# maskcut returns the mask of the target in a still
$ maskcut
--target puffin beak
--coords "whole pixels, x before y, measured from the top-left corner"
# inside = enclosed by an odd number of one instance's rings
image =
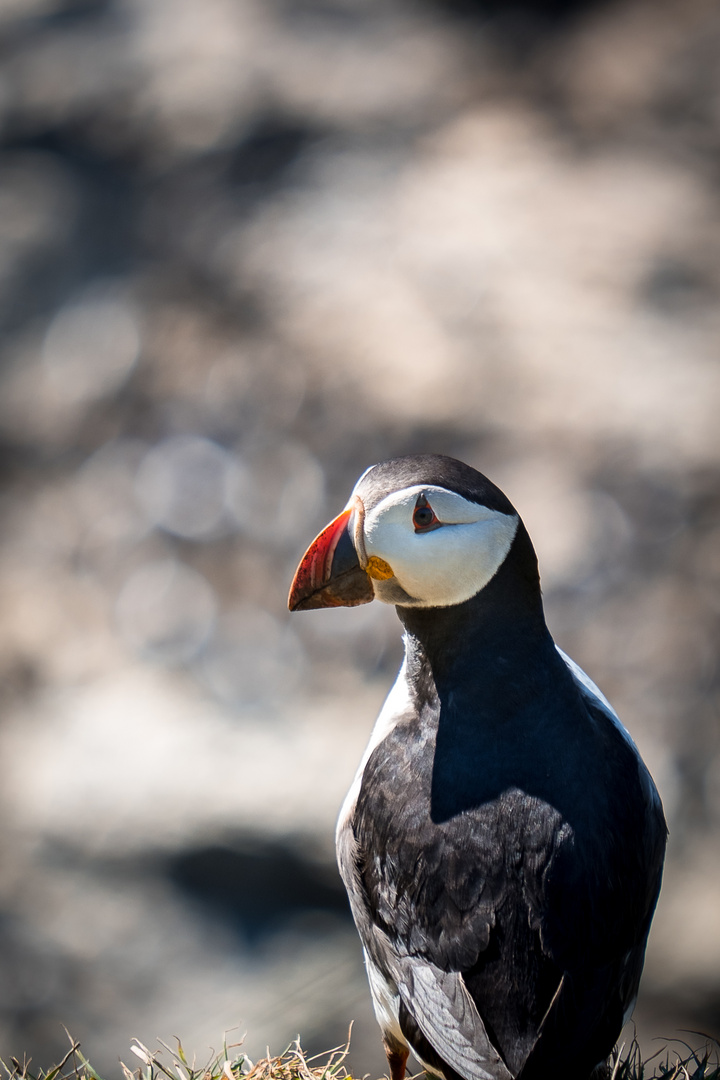
[[[355,606],[372,601],[374,594],[371,578],[361,566],[348,527],[355,506],[351,506],[334,519],[314,540],[301,560],[292,583],[288,600],[289,611],[305,610],[338,606]]]

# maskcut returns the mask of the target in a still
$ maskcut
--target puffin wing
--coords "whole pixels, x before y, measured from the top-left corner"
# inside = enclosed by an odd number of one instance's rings
[[[411,956],[399,956],[394,951],[388,958],[402,1003],[425,1037],[442,1059],[466,1080],[512,1080],[512,1076],[489,1038],[481,1017],[459,973],[445,972],[426,960]]]
[[[621,959],[605,967],[564,974],[550,1007],[541,1025],[538,1037],[519,1073],[517,1080],[546,1080],[549,1074],[558,1080],[574,1080],[578,1075],[585,1076],[608,1057],[619,1032],[632,1011],[642,969],[645,948],[644,942]]]
[[[438,1057],[466,1080],[512,1080],[512,1076],[489,1037],[483,1021],[459,971],[445,971],[427,957],[408,952],[407,945],[399,940],[393,940],[371,915],[367,893],[357,872],[356,854],[357,844],[347,823],[338,835],[338,856],[342,875],[346,885],[355,921],[366,951],[371,987],[375,977],[388,990],[383,1003],[389,1010],[384,1027],[399,1023],[398,1004],[390,1005],[390,998],[398,997],[401,1008]]]
[[[647,937],[660,889],[667,831],[659,795],[630,735],[605,697],[579,666],[558,648],[558,652],[569,669],[586,708],[595,721],[610,720],[613,729],[633,754],[636,762],[639,800],[637,811],[644,819],[644,831],[623,860],[630,866],[634,859],[634,873],[615,885],[623,894],[622,904],[616,900],[610,910],[617,912],[614,923],[610,928],[607,912],[587,909],[587,953],[562,957],[550,943],[547,952],[565,968],[561,982],[540,1027],[536,1041],[518,1075],[518,1080],[546,1080],[549,1068],[559,1080],[572,1080],[579,1070],[589,1071],[607,1057],[622,1026],[632,1014],[643,966]],[[595,927],[602,926],[601,942],[593,940]],[[605,964],[601,959],[604,950],[608,958]],[[623,911],[625,918],[616,916]]]

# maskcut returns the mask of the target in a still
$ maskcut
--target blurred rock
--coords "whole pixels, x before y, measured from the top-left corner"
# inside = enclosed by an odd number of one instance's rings
[[[182,537],[200,540],[220,535],[229,528],[226,512],[226,492],[233,463],[229,455],[219,446],[206,439],[189,435],[175,437],[165,440],[148,452],[138,470],[135,483],[136,493],[150,524]]]
[[[141,565],[134,571],[125,583],[117,600],[116,615],[119,631],[129,644],[142,655],[171,665],[185,663],[194,658],[211,635],[215,621],[216,603],[211,587],[196,571],[170,558]]]

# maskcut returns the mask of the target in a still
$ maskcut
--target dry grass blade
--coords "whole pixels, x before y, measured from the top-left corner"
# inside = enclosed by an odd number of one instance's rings
[[[345,1065],[350,1043],[350,1031],[346,1043],[322,1054],[308,1057],[303,1050],[299,1038],[281,1054],[273,1056],[269,1052],[254,1065],[242,1051],[242,1040],[231,1045],[224,1041],[221,1053],[213,1052],[208,1060],[199,1066],[188,1059],[179,1038],[175,1049],[161,1041],[159,1049],[152,1051],[137,1039],[130,1048],[141,1063],[133,1070],[120,1061],[121,1080],[354,1080]],[[610,1064],[607,1074],[608,1080],[720,1080],[720,1045],[714,1040],[702,1035],[705,1043],[703,1050],[694,1050],[689,1044],[678,1041],[681,1052],[674,1052],[665,1047],[644,1061],[637,1040],[633,1038],[626,1054],[624,1046],[619,1049]],[[31,1070],[31,1058],[11,1058],[9,1066],[0,1060],[0,1080],[102,1080],[80,1052],[80,1045],[68,1034],[70,1048],[61,1061],[49,1070]]]
[[[302,1049],[299,1038],[282,1054],[275,1057],[268,1056],[257,1062],[247,1075],[246,1080],[349,1080],[350,1076],[343,1064],[349,1051],[350,1031],[347,1042],[343,1045],[308,1059]]]
[[[634,1038],[626,1056],[622,1058],[623,1048],[618,1052],[613,1064],[610,1080],[720,1080],[720,1047],[714,1039],[704,1035],[705,1045],[703,1050],[694,1050],[686,1043],[681,1043],[685,1054],[673,1053],[665,1046],[649,1058],[643,1060],[637,1039]],[[652,1072],[647,1067],[655,1063]]]

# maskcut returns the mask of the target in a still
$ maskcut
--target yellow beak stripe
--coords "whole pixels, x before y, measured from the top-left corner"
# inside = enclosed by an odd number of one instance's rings
[[[394,574],[389,564],[379,557],[372,555],[368,560],[365,570],[370,577],[376,580],[387,580],[394,576]]]

